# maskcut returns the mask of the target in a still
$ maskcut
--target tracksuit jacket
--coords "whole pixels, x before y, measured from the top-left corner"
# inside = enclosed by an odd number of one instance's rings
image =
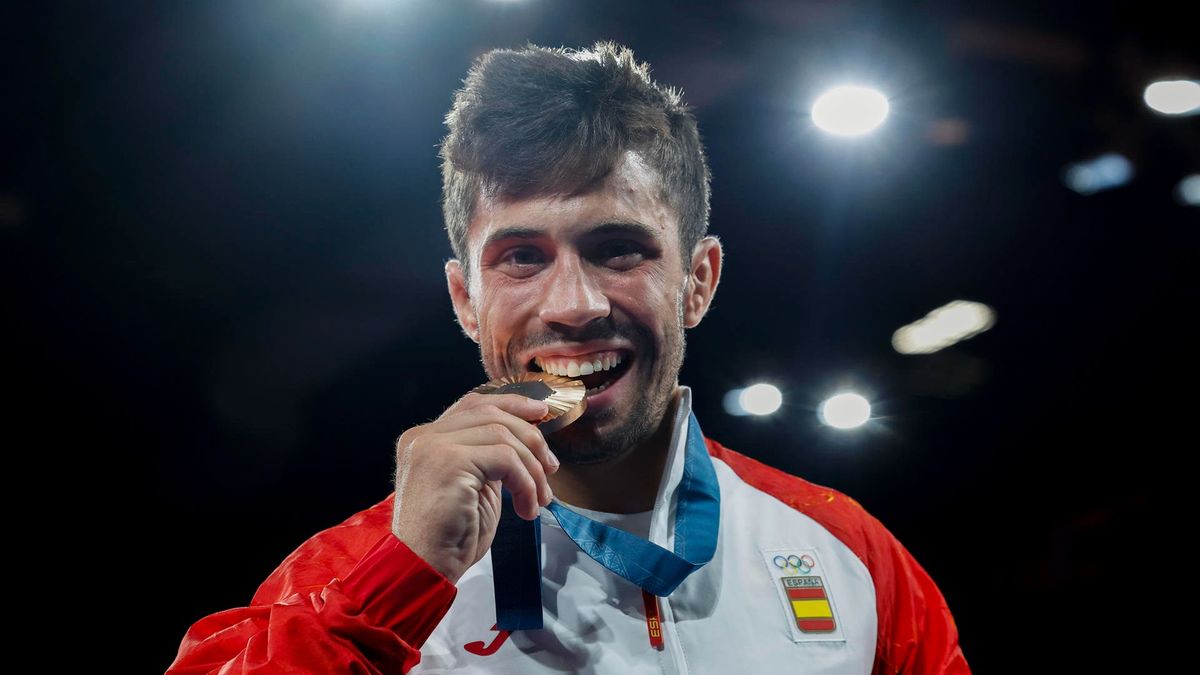
[[[454,586],[391,534],[392,496],[307,540],[260,587],[249,606],[220,612],[197,621],[187,632],[168,673],[520,673],[662,674],[887,673],[969,673],[952,616],[936,584],[901,543],[875,518],[848,496],[771,468],[705,438],[705,442],[719,485],[721,514],[715,558],[691,575],[669,596],[656,599],[586,556],[543,509],[542,545],[544,630],[497,631],[490,553],[469,569]],[[672,549],[674,502],[682,470],[691,392],[683,386],[670,452],[653,511],[634,515],[574,510]]]

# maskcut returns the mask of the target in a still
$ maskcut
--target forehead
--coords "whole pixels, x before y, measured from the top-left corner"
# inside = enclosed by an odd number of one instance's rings
[[[678,239],[678,215],[662,198],[661,181],[657,173],[635,152],[628,151],[606,179],[596,189],[580,195],[568,196],[541,196],[524,199],[507,199],[485,195],[480,197],[468,230],[468,244],[472,257],[480,255],[485,244],[495,240],[495,235],[511,229],[534,230],[549,237],[569,239],[602,225],[614,223],[639,223],[648,227],[662,240]]]

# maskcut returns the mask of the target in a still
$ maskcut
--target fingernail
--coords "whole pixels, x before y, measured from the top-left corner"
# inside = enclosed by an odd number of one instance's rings
[[[556,469],[560,466],[560,462],[552,450],[547,449],[547,457],[551,467]]]

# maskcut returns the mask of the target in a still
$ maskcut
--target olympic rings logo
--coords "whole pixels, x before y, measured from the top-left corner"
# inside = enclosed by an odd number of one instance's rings
[[[812,557],[806,554],[798,556],[793,554],[788,556],[778,555],[773,558],[773,563],[775,567],[785,570],[792,570],[794,574],[806,575],[810,573],[815,566],[815,562]]]

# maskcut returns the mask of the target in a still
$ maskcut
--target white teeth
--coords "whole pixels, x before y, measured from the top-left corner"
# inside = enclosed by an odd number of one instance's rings
[[[577,377],[609,370],[614,368],[622,363],[621,353],[617,352],[606,352],[595,357],[590,361],[573,360],[568,357],[559,357],[553,360],[545,360],[541,357],[535,357],[534,363],[545,372],[558,376]]]

